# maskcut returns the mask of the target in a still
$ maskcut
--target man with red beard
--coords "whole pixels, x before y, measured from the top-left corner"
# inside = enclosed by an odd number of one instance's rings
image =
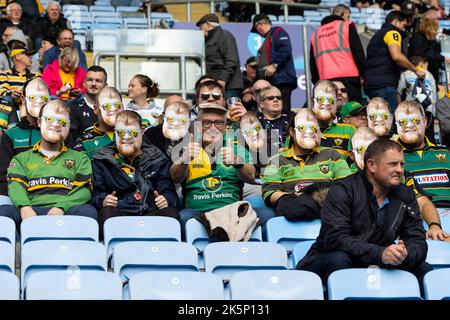
[[[352,125],[348,124],[336,123],[334,122],[337,111],[337,94],[338,90],[337,86],[328,80],[319,80],[314,87],[314,92],[313,111],[318,121],[319,126],[322,133],[322,140],[320,144],[322,146],[334,148],[346,158],[348,157],[348,152],[350,151],[351,147],[350,141],[355,129]]]
[[[320,217],[320,205],[312,197],[304,193],[308,186],[318,182],[331,182],[349,175],[350,171],[346,162],[336,150],[324,147],[319,147],[321,136],[319,124],[314,114],[309,109],[301,109],[289,124],[288,129],[291,141],[290,149],[281,153],[273,160],[278,163],[268,165],[264,170],[262,192],[266,205],[275,208],[275,215],[282,215],[291,220],[309,220]]]
[[[114,142],[114,130],[115,120],[118,113],[123,110],[122,98],[119,91],[113,87],[108,86],[104,88],[98,93],[94,107],[94,112],[98,118],[98,122],[94,124],[93,128],[78,138],[77,143],[74,149],[78,151],[86,151],[87,155],[92,159],[96,152],[97,152],[104,147]]]
[[[94,207],[86,203],[90,200],[92,187],[92,170],[89,158],[81,153],[67,148],[63,143],[69,133],[70,123],[69,118],[70,110],[62,101],[52,100],[41,109],[38,121],[41,131],[41,140],[31,149],[17,155],[12,159],[8,169],[8,188],[9,196],[14,205],[1,206],[0,215],[9,217],[15,221],[18,229],[22,220],[38,215],[79,215],[97,219],[97,212]]]
[[[121,111],[117,116],[115,124],[116,145],[107,146],[93,156],[94,188],[92,202],[99,211],[100,236],[103,236],[103,224],[108,218],[118,216],[135,216],[139,215],[166,216],[180,220],[175,208],[178,198],[170,174],[170,160],[155,146],[142,144],[143,131],[142,118],[135,111]]]

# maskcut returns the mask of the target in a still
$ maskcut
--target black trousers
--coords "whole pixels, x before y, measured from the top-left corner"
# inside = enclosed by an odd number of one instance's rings
[[[313,272],[320,276],[323,284],[326,284],[329,276],[332,272],[343,269],[354,268],[364,268],[369,267],[355,264],[347,253],[341,251],[329,252],[331,253],[316,254],[310,263],[306,263],[299,269]],[[427,262],[422,262],[409,269],[402,268],[401,266],[396,267],[392,266],[382,266],[384,268],[404,270],[413,273],[419,281],[421,287],[422,289],[423,278],[426,273],[432,270],[432,268]]]
[[[131,214],[121,211],[116,207],[111,206],[107,206],[102,208],[99,212],[98,217],[99,225],[100,239],[103,240],[103,228],[104,222],[108,219],[112,217],[123,216],[136,216],[133,214]],[[176,219],[180,222],[180,217],[177,210],[171,207],[165,207],[167,208],[159,209],[149,210],[144,213],[143,212],[143,216],[165,216],[170,217]]]

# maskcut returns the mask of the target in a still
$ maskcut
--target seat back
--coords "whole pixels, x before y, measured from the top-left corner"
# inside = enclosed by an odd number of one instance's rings
[[[322,283],[320,277],[313,273],[308,271],[286,270],[254,270],[239,272],[233,275],[230,281],[231,300],[323,300],[323,292]]]
[[[224,290],[222,280],[216,275],[200,272],[179,271],[175,272],[169,271],[153,271],[151,272],[141,272],[131,277],[129,284],[130,299],[133,300],[224,300]]]
[[[94,270],[86,270],[74,269],[72,270],[56,270],[36,273],[29,277],[27,284],[26,300],[122,300],[122,282],[118,276],[109,272]]]
[[[98,236],[99,230],[97,221],[88,217],[64,215],[62,216],[47,216],[37,216],[26,219],[20,224],[21,234],[21,244],[22,246],[28,242],[39,240],[59,240],[63,239],[82,240],[93,241],[98,242]]]
[[[426,261],[434,268],[450,268],[450,244],[449,242],[434,240],[427,240],[428,249]]]
[[[291,265],[295,268],[298,263],[307,253],[311,247],[315,242],[314,240],[310,240],[308,241],[304,241],[297,243],[294,247],[292,251],[292,255],[291,256],[293,264]]]
[[[0,241],[8,242],[9,244],[14,245],[15,245],[16,237],[16,226],[13,220],[9,218],[5,217],[0,217]]]
[[[328,279],[328,292],[330,300],[347,300],[351,299],[366,300],[382,299],[421,300],[419,284],[417,278],[412,274],[406,271],[400,270],[391,270],[375,268],[362,269],[356,268],[354,269],[345,269],[336,271],[331,274]]]
[[[20,289],[19,280],[15,274],[13,273],[0,270],[0,300],[19,300],[20,296]]]
[[[427,273],[424,277],[423,283],[424,291],[424,296],[426,300],[450,300],[450,268],[441,269],[433,270]]]
[[[4,241],[0,241],[0,270],[6,271],[14,273],[15,271],[15,244],[13,245],[8,243]]]

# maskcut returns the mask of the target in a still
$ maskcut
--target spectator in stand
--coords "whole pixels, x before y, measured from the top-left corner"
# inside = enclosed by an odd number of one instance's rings
[[[291,42],[288,33],[280,27],[272,27],[272,23],[267,15],[262,13],[254,16],[253,21],[253,25],[251,32],[258,34],[265,39],[258,51],[257,60],[257,79],[264,79],[270,82],[272,86],[276,86],[281,91],[283,102],[283,113],[288,114],[291,110],[291,93],[297,86],[297,78],[293,59]]]
[[[338,15],[331,15],[322,19],[321,26],[314,33],[311,38],[310,61],[312,80],[314,84],[320,79],[334,80],[341,81],[347,89],[350,101],[361,101],[361,84],[365,69],[365,57],[363,48],[354,23],[351,21],[347,21],[342,17]]]
[[[23,14],[22,6],[17,2],[13,2],[8,5],[6,9],[6,18],[0,19],[0,33],[1,35],[8,26],[16,26],[23,31],[24,34],[31,38],[33,34],[33,30],[34,28],[30,21],[24,19]]]
[[[377,97],[370,100],[367,106],[367,111],[368,127],[373,130],[378,137],[383,138],[391,139],[391,134],[390,134],[394,118],[393,114],[391,113],[389,105],[387,101],[379,97]]]
[[[239,97],[243,87],[242,78],[240,72],[240,64],[236,41],[233,35],[228,30],[224,30],[220,27],[218,17],[214,14],[207,14],[200,19],[196,24],[203,32],[205,36],[205,47],[206,69],[206,73],[216,78],[220,85],[225,88],[225,97]]]
[[[338,4],[333,8],[332,15],[338,16],[340,17],[346,22],[350,20],[351,12],[350,8],[347,5],[343,4]]]
[[[372,0],[351,0],[351,2],[350,2],[352,7],[355,7],[359,9],[363,8],[367,8],[372,6],[374,5],[374,1]]]
[[[247,111],[256,111],[256,102],[252,98],[252,86],[256,79],[256,56],[251,56],[253,57],[248,58],[245,64],[245,70],[242,75],[243,79],[244,89],[241,94],[243,104]]]
[[[142,119],[138,113],[129,110],[118,113],[115,124],[116,144],[104,148],[94,156],[93,162],[94,180],[94,186],[92,202],[99,211],[99,217],[100,233],[102,238],[103,224],[107,219],[117,216],[165,216],[180,220],[176,207],[178,199],[170,174],[170,161],[159,149],[152,145],[141,144],[144,132]]]
[[[57,37],[57,45],[51,48],[44,52],[43,61],[43,66],[44,68],[51,64],[56,60],[57,60],[60,55],[61,51],[66,47],[75,47],[78,53],[80,61],[80,66],[87,72],[87,63],[85,53],[81,50],[79,41],[74,41],[74,35],[72,30],[68,29],[61,29]]]
[[[332,81],[337,87],[338,88],[337,103],[337,112],[339,113],[344,105],[348,102],[349,102],[348,91],[344,84],[340,81]]]
[[[48,50],[52,48],[57,45],[56,40],[57,39],[52,38],[49,36],[44,36],[42,39],[38,54],[39,64],[39,70],[42,72],[44,68],[43,63],[44,53]]]
[[[131,100],[125,108],[125,110],[131,110],[139,113],[142,118],[144,129],[155,126],[162,123],[163,113],[164,111],[162,106],[156,104],[154,98],[158,97],[159,91],[158,83],[147,76],[142,74],[136,74],[130,81],[128,85],[128,95]]]
[[[41,139],[41,134],[38,125],[38,119],[40,110],[49,100],[49,93],[47,85],[39,78],[35,78],[25,84],[24,89],[26,114],[17,125],[7,130],[0,138],[0,150],[2,150],[0,154],[0,204],[12,204],[8,197],[7,171],[10,161],[14,156],[31,148]]]
[[[346,103],[342,109],[340,113],[339,120],[340,123],[349,124],[353,126],[357,129],[363,127],[367,127],[368,123],[367,118],[366,106],[361,105],[359,102],[353,101],[349,101],[351,102]]]
[[[252,87],[252,99],[256,102],[256,106],[257,108],[256,112],[261,112],[259,97],[259,94],[261,90],[271,87],[271,86],[270,82],[261,79],[256,81],[255,82]]]
[[[71,29],[71,25],[69,21],[62,15],[61,11],[61,7],[59,3],[55,1],[50,1],[47,6],[45,12],[43,16],[38,18],[35,25],[35,31],[33,39],[38,39],[44,36],[51,36],[57,38],[62,30],[67,29]]]
[[[397,88],[400,77],[401,69],[407,69],[416,73],[418,77],[424,77],[424,72],[420,70],[416,70],[415,66],[410,62],[402,52],[402,41],[405,37],[405,30],[407,22],[407,18],[405,14],[399,11],[392,11],[387,16],[385,22],[382,27],[373,37],[370,41],[367,50],[368,54],[367,56],[366,71],[364,77],[364,87],[365,91],[370,98],[381,97],[385,99],[389,104],[391,109],[395,111],[397,104]]]
[[[85,77],[84,86],[86,90],[86,93],[78,98],[69,102],[68,105],[71,110],[71,126],[70,131],[73,138],[76,139],[86,131],[91,129],[93,127],[94,123],[98,121],[98,117],[94,112],[94,107],[97,94],[104,88],[107,86],[107,74],[105,69],[99,66],[91,66],[88,70]]]
[[[288,150],[284,151],[273,158],[264,171],[262,191],[264,200],[267,206],[273,207],[277,216],[284,216],[290,220],[311,220],[320,217],[320,206],[308,195],[304,194],[306,188],[317,182],[332,182],[338,179],[343,178],[351,173],[346,162],[338,152],[330,148],[320,147],[321,134],[318,122],[314,114],[309,110],[305,108],[300,110],[290,122],[288,127],[291,144]]]
[[[81,95],[86,92],[84,85],[86,74],[85,70],[79,66],[80,62],[77,49],[73,47],[65,47],[61,52],[59,59],[54,61],[53,63],[45,68],[42,77],[43,80],[48,84],[51,95],[56,95],[60,99],[66,101],[77,98]]]
[[[413,56],[421,56],[426,57],[428,64],[428,69],[437,83],[439,83],[439,70],[444,61],[450,64],[450,57],[445,57],[441,55],[441,51],[440,44],[436,41],[436,37],[439,26],[438,21],[426,19],[420,21],[418,31],[413,34],[410,41],[409,46],[408,54],[410,58]]]
[[[24,11],[23,15],[25,19],[26,19],[33,23],[44,13],[44,8],[42,5],[40,0],[14,0],[21,5]]]
[[[8,217],[14,220],[19,231],[21,220],[38,215],[78,215],[97,219],[97,210],[87,203],[91,198],[92,184],[92,170],[89,158],[84,154],[65,147],[64,140],[68,137],[70,124],[69,117],[69,109],[61,100],[52,100],[41,109],[38,122],[42,139],[29,150],[18,154],[12,159],[8,169],[8,194],[14,205],[1,206],[0,215]]]
[[[25,47],[27,46],[26,39],[23,33],[17,32],[16,31],[20,30],[18,27],[14,26],[8,26],[10,27],[6,27],[4,32],[2,36],[2,41],[3,43],[2,48],[0,54],[0,71],[4,71],[8,70],[12,68],[12,61],[10,55],[10,48],[8,45],[9,40],[15,33],[16,37],[20,35],[21,40],[20,42],[21,46]],[[23,39],[22,37],[23,34]]]
[[[121,96],[119,91],[113,87],[106,87],[100,90],[95,99],[94,108],[93,112],[98,120],[93,126],[93,128],[84,132],[77,140],[74,149],[78,151],[85,151],[91,160],[97,152],[103,148],[113,143],[115,138],[114,131],[115,121],[118,113],[124,110]]]
[[[430,0],[428,5],[430,9],[431,10],[435,11],[436,15],[438,19],[445,19],[446,17],[445,10],[440,1],[438,0]]]
[[[441,140],[440,140],[443,145],[450,147],[450,91],[448,91],[446,96],[445,96],[437,102],[436,109],[436,117],[439,121],[440,135]]]

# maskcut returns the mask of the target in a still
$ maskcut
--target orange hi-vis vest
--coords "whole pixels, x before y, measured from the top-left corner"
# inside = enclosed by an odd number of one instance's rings
[[[311,40],[315,59],[320,79],[330,79],[348,77],[359,77],[359,71],[354,61],[350,46],[349,37],[349,25],[354,22],[349,21],[345,22],[340,20],[331,22],[322,26],[315,31]]]

